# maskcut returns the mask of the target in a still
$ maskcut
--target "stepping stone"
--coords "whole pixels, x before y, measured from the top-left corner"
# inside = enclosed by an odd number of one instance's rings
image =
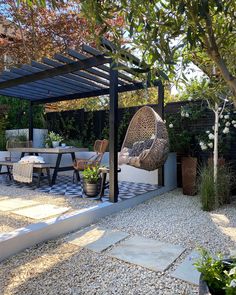
[[[47,218],[52,216],[57,215],[64,213],[69,210],[71,209],[67,207],[60,207],[55,205],[49,204],[42,204],[40,205],[28,208],[21,209],[13,211],[11,212],[13,213],[27,217],[34,219],[42,219]]]
[[[128,234],[124,232],[108,229],[107,229],[100,227],[90,227],[75,233],[69,236],[67,240],[68,242],[78,246],[86,248],[95,252],[101,252],[103,251],[114,244],[128,237]]]
[[[142,237],[136,236],[128,239],[116,247],[114,247],[108,255],[125,261],[131,263],[144,267],[154,271],[163,271],[167,269],[181,254],[185,250],[183,247],[166,243],[159,241]]]
[[[31,206],[40,204],[38,202],[31,200],[27,200],[19,198],[7,198],[9,199],[1,200],[0,201],[0,211],[6,211],[17,210],[15,209]]]
[[[171,273],[171,276],[175,278],[180,279],[187,282],[192,284],[197,285],[199,284],[200,272],[198,272],[193,264],[199,257],[199,254],[195,252],[192,252],[191,254],[187,256],[183,262],[177,267],[175,271]]]
[[[230,257],[236,257],[236,248],[231,248],[229,249],[230,251]]]

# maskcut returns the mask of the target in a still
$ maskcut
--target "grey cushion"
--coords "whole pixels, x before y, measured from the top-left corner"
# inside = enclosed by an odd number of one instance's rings
[[[129,155],[130,157],[134,157],[138,156],[145,150],[150,149],[153,143],[154,139],[148,139],[144,141],[139,141],[134,143],[132,148],[130,150]]]

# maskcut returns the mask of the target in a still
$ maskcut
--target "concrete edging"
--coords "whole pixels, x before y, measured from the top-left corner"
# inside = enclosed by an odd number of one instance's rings
[[[32,224],[26,227],[20,228],[12,232],[0,234],[0,261],[1,261],[25,249],[47,240],[56,238],[64,234],[78,230],[83,227],[91,224],[106,216],[116,213],[124,209],[131,208],[139,204],[164,193],[170,191],[170,187],[162,187],[156,190],[151,191],[133,198],[116,203],[105,202],[86,209],[81,209],[61,216],[56,218],[49,219],[43,222]]]

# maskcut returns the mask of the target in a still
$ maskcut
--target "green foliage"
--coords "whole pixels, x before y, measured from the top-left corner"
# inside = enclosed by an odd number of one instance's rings
[[[233,174],[230,166],[226,165],[218,165],[218,170],[217,185],[214,184],[214,176],[213,166],[210,162],[208,166],[204,166],[200,169],[200,173],[198,189],[201,197],[202,209],[205,211],[211,211],[219,206],[230,202],[231,192],[232,187],[234,180]]]
[[[128,1],[128,0],[112,2],[108,0],[102,1],[85,0],[81,2],[84,15],[90,20],[91,29],[96,40],[99,40],[97,33],[94,29],[96,24],[101,24],[100,36],[104,35],[104,33],[109,32],[111,38],[117,46],[118,53],[116,55],[122,54],[124,49],[132,51],[138,50],[142,59],[142,64],[146,63],[151,66],[154,74],[166,79],[166,73],[169,79],[174,78],[176,69],[180,64],[179,71],[182,72],[182,79],[185,80],[184,72],[185,66],[194,63],[206,73],[211,74],[213,65],[216,64],[221,70],[219,74],[226,80],[230,88],[230,82],[225,74],[228,70],[233,76],[235,73],[235,65],[233,62],[236,56],[235,43],[235,32],[233,29],[236,24],[236,19],[234,13],[236,8],[236,4],[234,0],[213,1],[213,0],[200,1],[178,0],[170,1],[154,0],[156,1],[142,0]],[[112,20],[119,18],[124,19],[124,27],[114,26]],[[126,38],[129,45],[123,48],[120,44],[126,44]]]
[[[205,109],[204,105],[195,104],[194,102],[190,102],[184,106],[182,106],[180,112],[173,114],[166,114],[166,123],[168,131],[170,143],[170,150],[174,152],[187,154],[193,156],[198,152],[197,140],[200,132],[197,128],[195,128],[197,120],[198,120],[204,116]]]
[[[97,183],[100,177],[100,175],[99,166],[92,166],[94,167],[89,167],[85,169],[82,173],[83,177],[83,180],[88,183],[95,184]]]
[[[6,129],[15,129],[28,128],[29,124],[29,102],[25,100],[3,97],[5,96],[0,96],[0,105],[7,105],[9,108],[7,114],[7,120]],[[44,110],[43,106],[39,105],[33,107],[33,120],[34,128],[45,128]]]
[[[235,185],[235,177],[230,166],[225,164],[226,165],[220,165],[219,164],[218,169],[217,188],[218,198],[219,205],[224,205],[222,204],[230,203],[231,193],[233,185]]]
[[[67,146],[71,146],[80,148],[84,147],[83,142],[81,140],[75,139],[69,139],[65,141],[65,142]]]
[[[194,264],[198,271],[202,273],[203,279],[207,284],[212,294],[219,294],[232,295],[236,294],[236,259],[234,259],[229,263],[224,262],[222,255],[219,254],[217,257],[212,257],[207,250],[201,248],[200,252],[201,256]]]
[[[52,142],[54,141],[57,142],[61,142],[63,141],[63,137],[60,135],[52,131],[50,132],[49,132],[45,140],[45,145],[49,146],[50,147],[52,146]]]
[[[216,195],[214,182],[213,171],[213,167],[212,165],[210,166],[205,166],[200,169],[199,183],[198,188],[200,194],[202,206],[203,211],[210,211],[214,209],[215,209],[216,204],[215,195]]]
[[[6,134],[5,134],[7,123],[7,116],[6,116],[3,114],[2,113],[0,120],[0,149],[1,151],[5,151],[6,149]]]

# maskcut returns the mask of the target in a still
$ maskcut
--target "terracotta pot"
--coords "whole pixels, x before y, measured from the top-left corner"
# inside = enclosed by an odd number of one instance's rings
[[[182,180],[183,194],[188,195],[195,195],[197,190],[196,188],[197,168],[197,158],[189,157],[182,157],[181,161],[182,167]]]

